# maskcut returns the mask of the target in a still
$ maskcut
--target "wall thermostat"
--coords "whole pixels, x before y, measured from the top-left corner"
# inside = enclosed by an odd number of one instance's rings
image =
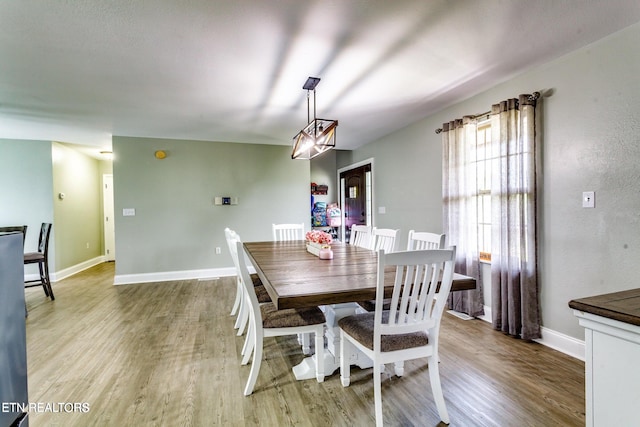
[[[216,196],[214,199],[214,204],[217,205],[237,205],[238,203],[238,197],[224,196]]]

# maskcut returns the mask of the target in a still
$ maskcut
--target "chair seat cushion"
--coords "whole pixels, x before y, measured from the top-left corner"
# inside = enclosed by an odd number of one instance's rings
[[[361,301],[357,303],[364,309],[369,312],[371,312],[375,311],[375,305],[376,301],[374,300],[369,300],[365,301]],[[383,302],[383,310],[389,310],[390,308],[390,299],[384,299]]]
[[[267,303],[272,302],[272,301],[264,285],[261,284],[259,285],[254,286],[255,293],[259,303]]]
[[[25,253],[24,256],[24,263],[37,263],[43,261],[44,261],[44,253],[34,252],[32,253]]]
[[[250,277],[252,281],[254,286],[259,286],[263,285],[259,276],[257,275],[259,274],[251,274]]]
[[[254,289],[259,303],[267,303],[272,301],[268,293],[261,280],[257,274],[251,274],[250,277],[253,283]]]
[[[374,322],[375,312],[358,314],[342,318],[338,322],[339,327],[356,340],[368,349],[373,350]],[[381,335],[381,352],[388,352],[427,345],[429,341],[426,332],[415,332],[415,333],[392,335]],[[389,315],[389,311],[384,311],[382,314],[384,324],[388,322]]]
[[[326,321],[324,313],[317,307],[294,309],[288,309],[278,310],[274,304],[262,304],[260,308],[263,320],[263,328],[280,328],[304,326],[322,324]]]

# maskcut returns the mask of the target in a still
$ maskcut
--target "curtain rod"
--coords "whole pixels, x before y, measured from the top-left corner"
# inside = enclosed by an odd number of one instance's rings
[[[469,115],[464,117],[470,117],[475,120],[481,117],[490,115],[491,111],[490,109],[489,111],[482,113],[474,115]],[[533,101],[539,99],[542,93],[538,92],[533,92],[528,98],[529,101]],[[442,128],[438,128],[434,130],[436,134],[440,134],[443,130]]]

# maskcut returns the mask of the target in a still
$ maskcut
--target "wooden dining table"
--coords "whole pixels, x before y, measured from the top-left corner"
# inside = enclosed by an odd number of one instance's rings
[[[308,307],[371,300],[376,298],[377,268],[377,253],[371,250],[345,244],[332,244],[333,260],[322,260],[308,252],[304,241],[268,241],[264,242],[244,242],[245,250],[274,303],[278,309]],[[455,272],[452,285],[452,291],[475,289],[476,279]],[[389,298],[392,290],[391,286],[387,289]],[[389,269],[388,274],[393,275],[395,270]]]
[[[328,351],[325,351],[325,374],[329,375],[339,368],[339,328],[336,322],[341,318],[364,310],[356,302],[361,301],[376,300],[378,254],[371,250],[341,243],[332,245],[333,259],[324,260],[308,252],[304,241],[265,241],[263,242],[244,242],[244,248],[246,253],[276,307],[280,309],[320,306],[325,313],[327,327],[325,333]],[[315,378],[315,365],[310,356],[292,369],[297,379]],[[455,273],[453,278],[452,291],[475,289],[476,283],[475,278]],[[351,363],[363,368],[369,368],[373,362],[357,351],[351,357]],[[386,291],[390,294],[392,290],[391,285]],[[387,274],[394,274],[391,268]]]

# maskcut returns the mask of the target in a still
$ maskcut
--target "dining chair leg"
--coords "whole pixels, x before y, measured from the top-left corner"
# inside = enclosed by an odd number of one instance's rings
[[[432,356],[428,358],[428,367],[432,391],[438,412],[442,421],[447,424],[449,424],[449,418],[445,403],[440,381],[438,361],[437,357]]]
[[[49,297],[49,294],[44,277],[43,267],[41,266],[43,265],[42,263],[38,263],[38,264],[40,283],[42,286],[46,297]]]
[[[262,330],[254,331],[254,340],[253,357],[251,369],[247,383],[244,392],[245,397],[252,394],[259,372],[261,364],[262,359],[263,343],[263,337]]]
[[[321,326],[315,333],[315,345],[316,367],[316,377],[318,382],[323,382],[325,377],[324,366],[324,350],[325,352],[324,343],[324,326]],[[309,335],[308,333],[304,335]]]
[[[299,340],[301,340],[301,342],[303,354],[308,355],[312,354],[311,353],[310,342],[311,341],[309,333],[302,333],[304,334],[299,334]]]
[[[38,263],[40,278],[41,283],[46,296],[50,298],[52,301],[55,300],[49,278],[48,265],[44,262]]]
[[[397,361],[399,362],[394,362],[394,367],[395,375],[399,377],[402,377],[404,374],[404,361]]]
[[[378,363],[374,362],[374,374],[373,372],[374,390],[375,411],[376,425],[378,427],[382,427],[383,425],[382,400],[381,402],[381,366],[385,366]]]
[[[348,340],[344,338],[344,333],[342,330],[340,333],[340,373],[341,383],[343,387],[349,386],[350,382],[350,360],[351,346]]]

